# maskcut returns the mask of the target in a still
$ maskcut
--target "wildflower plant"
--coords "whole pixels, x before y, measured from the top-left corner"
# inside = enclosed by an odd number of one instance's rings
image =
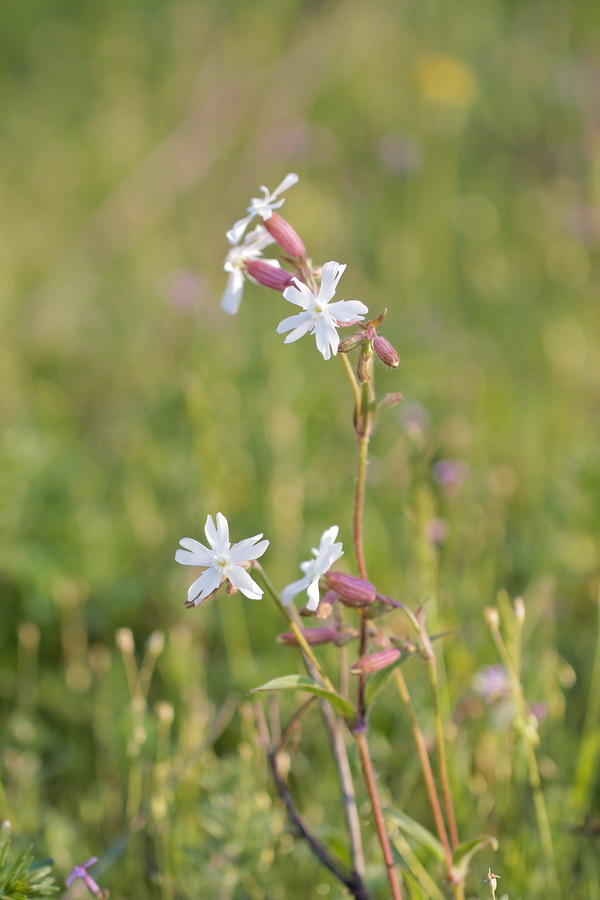
[[[11,846],[11,823],[6,819],[0,826],[0,897],[9,900],[32,900],[36,898],[49,896],[58,891],[52,873],[52,861],[47,859],[37,860],[30,851],[15,851]]]
[[[272,733],[259,703],[256,707],[258,729],[276,788],[294,825],[317,857],[354,898],[372,898],[362,841],[366,827],[375,829],[390,897],[397,900],[405,896],[464,899],[464,885],[474,853],[484,848],[497,848],[496,838],[483,834],[461,842],[451,791],[435,641],[428,629],[424,598],[417,598],[415,609],[378,591],[376,575],[370,573],[364,546],[363,518],[369,445],[379,413],[402,402],[399,390],[379,398],[376,391],[375,360],[395,371],[399,365],[399,353],[381,333],[387,310],[371,318],[364,301],[339,298],[339,286],[347,265],[332,260],[315,266],[307,255],[303,239],[278,212],[284,202],[283,193],[298,182],[298,176],[290,172],[272,193],[265,186],[227,233],[230,246],[225,267],[230,277],[222,304],[228,313],[237,313],[244,278],[281,293],[283,302],[299,307],[299,311],[283,318],[276,329],[288,345],[309,334],[326,362],[337,356],[353,397],[352,423],[357,454],[354,496],[351,511],[351,552],[339,539],[339,525],[326,526],[311,558],[299,564],[303,576],[277,591],[260,560],[270,544],[261,534],[230,545],[228,522],[221,513],[207,519],[205,532],[209,547],[185,537],[175,557],[179,563],[205,569],[189,588],[186,606],[207,602],[226,582],[228,593],[237,590],[249,598],[269,597],[287,623],[278,643],[299,649],[298,665],[293,672],[252,689],[256,692],[288,692],[301,694],[296,711],[280,735]],[[347,858],[343,858],[318,835],[297,808],[279,759],[308,707],[319,702],[338,774],[348,842]],[[371,749],[370,710],[379,692],[394,685],[412,733],[434,827],[434,834],[393,804],[383,807]],[[426,740],[401,666],[420,659],[430,688],[435,726],[436,777],[430,756],[434,746]],[[354,742],[372,815],[368,824],[361,819],[348,753],[348,742]],[[334,674],[327,670],[318,649],[325,644],[336,648],[340,658]],[[400,611],[406,621],[401,633],[386,624],[386,613]],[[280,245],[280,259],[260,260],[263,249],[272,243]],[[346,563],[353,557],[354,575],[335,568],[343,555]],[[301,625],[299,610],[318,619],[315,628]],[[428,867],[420,861],[429,854]],[[289,565],[292,578],[297,564]]]

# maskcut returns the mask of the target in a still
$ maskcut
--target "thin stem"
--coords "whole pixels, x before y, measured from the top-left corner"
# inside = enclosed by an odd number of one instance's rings
[[[345,742],[340,723],[327,701],[322,701],[321,706],[328,730],[331,746],[339,776],[353,863],[353,876],[359,891],[365,875],[365,864],[355,790]],[[277,593],[262,566],[257,565],[267,591],[289,623],[303,653],[308,671],[316,681],[319,677],[326,688],[335,692],[335,688],[324,672],[318,659],[307,642],[297,621],[297,613],[292,605],[289,609],[284,607]],[[356,897],[364,896],[357,892]]]
[[[446,872],[449,880],[452,872],[452,853],[445,825],[440,802],[427,749],[425,738],[418,722],[405,679],[400,669],[396,669],[394,674],[396,682],[412,732],[420,762],[423,776],[437,832],[444,849],[446,861]]]
[[[354,400],[355,409],[354,418],[355,423],[357,422],[360,414],[361,402],[361,395],[360,388],[350,362],[346,353],[339,353],[339,357],[342,361],[352,389]]]
[[[452,795],[449,782],[447,761],[444,736],[439,697],[439,689],[435,655],[428,655],[427,662],[434,707],[434,714],[442,797],[450,834],[450,838],[453,850],[458,846],[459,841]]]
[[[595,650],[588,692],[588,698],[581,742],[570,799],[570,805],[575,815],[582,816],[590,804],[595,782],[595,775],[600,757],[600,691],[596,688],[600,683],[600,583],[599,581],[597,596],[597,613],[598,619]]]
[[[279,610],[289,623],[299,646],[307,659],[311,663],[325,687],[335,693],[337,692],[334,686],[323,670],[322,666],[312,649],[306,640],[301,628],[298,624],[293,605],[289,608],[285,607],[281,601],[279,596],[263,568],[259,563],[256,563],[256,567],[260,574],[267,591],[275,603]]]
[[[347,871],[343,863],[335,858],[314,834],[297,809],[285,782],[279,771],[277,763],[277,753],[271,747],[271,743],[262,707],[256,703],[255,711],[259,733],[271,770],[273,779],[290,817],[313,852],[322,863],[352,894],[358,900],[369,900],[369,896],[363,884],[357,885],[356,873]]]
[[[354,733],[360,757],[363,774],[368,791],[375,821],[376,830],[382,850],[389,884],[393,900],[402,900],[402,893],[395,869],[390,842],[384,820],[383,813],[376,783],[366,736],[363,731]]]

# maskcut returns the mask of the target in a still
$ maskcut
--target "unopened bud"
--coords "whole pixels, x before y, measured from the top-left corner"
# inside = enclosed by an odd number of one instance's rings
[[[343,573],[337,572],[328,572],[325,577],[328,587],[338,595],[341,601],[347,605],[360,607],[369,605],[375,600],[377,592],[373,584],[360,578]]]
[[[365,341],[358,359],[357,368],[357,376],[360,383],[363,384],[367,382],[369,378],[371,369],[371,360],[373,353],[373,347],[371,341]]]
[[[117,630],[115,641],[118,648],[123,654],[133,654],[135,647],[133,634],[130,628],[123,627]]]
[[[316,645],[330,643],[335,643],[340,634],[336,628],[326,627],[317,627],[315,628],[301,629],[302,635],[309,645]],[[277,642],[291,646],[299,646],[298,639],[293,631],[288,631],[277,636]]]
[[[401,402],[405,398],[401,392],[393,392],[385,395],[379,404],[379,409],[391,408]]]
[[[358,332],[342,340],[341,340],[338,348],[338,352],[347,353],[361,344],[364,340],[364,332]]]
[[[252,279],[263,286],[282,292],[292,283],[292,276],[290,272],[277,266],[272,265],[264,261],[256,259],[250,259],[245,261],[245,270]]]
[[[327,591],[325,595],[321,598],[314,617],[319,620],[323,620],[329,616],[333,610],[333,606],[337,598],[337,594],[333,591]]]
[[[290,224],[282,217],[278,213],[272,212],[271,216],[263,221],[264,226],[279,245],[288,253],[293,257],[305,257],[306,251],[304,244],[299,236]]]
[[[399,355],[395,349],[384,337],[377,335],[373,341],[373,347],[380,360],[387,366],[391,368],[397,368],[399,365]]]
[[[492,607],[486,607],[483,612],[485,620],[489,627],[493,630],[498,630],[500,623],[500,617],[498,612],[496,608]]]
[[[381,670],[393,664],[399,660],[401,656],[401,650],[396,647],[391,647],[363,657],[358,660],[350,669],[351,674],[359,675],[373,673]]]

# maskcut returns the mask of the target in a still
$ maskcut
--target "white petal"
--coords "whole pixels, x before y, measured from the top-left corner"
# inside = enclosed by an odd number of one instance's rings
[[[208,515],[205,525],[205,534],[208,541],[210,545],[214,552],[217,552],[218,536],[217,532],[212,516]]]
[[[220,586],[222,579],[222,572],[214,567],[210,567],[205,570],[192,584],[189,589],[187,598],[188,602],[193,601],[197,605],[207,596]]]
[[[335,541],[339,532],[339,526],[332,526],[323,533],[320,542],[320,547],[323,547],[324,545],[331,544]]]
[[[318,579],[312,581],[307,590],[307,594],[309,599],[308,603],[306,605],[308,610],[312,611],[316,610],[319,604],[320,599],[320,595],[319,584]]]
[[[364,314],[368,313],[368,309],[365,304],[357,300],[355,301],[339,301],[332,303],[327,306],[327,313],[334,319],[341,322],[351,321],[358,319],[360,320],[364,318]]]
[[[229,540],[229,530],[228,521],[222,513],[218,512],[216,516],[217,528],[219,543],[220,547],[227,551],[230,545]]]
[[[308,286],[294,277],[292,280],[296,283],[288,287],[283,292],[284,299],[299,306],[306,310],[310,303],[314,303],[315,296]]]
[[[329,301],[334,295],[339,281],[346,268],[346,264],[340,264],[334,261],[331,261],[324,264],[322,269],[321,284],[319,295],[320,301]]]
[[[287,317],[279,323],[276,329],[277,333],[281,334],[291,330],[305,323],[308,323],[308,328],[312,327],[313,321],[313,317],[306,311]]]
[[[284,588],[281,594],[281,599],[284,606],[288,605],[294,597],[309,586],[311,579],[310,577],[305,577],[290,584]]]
[[[322,354],[325,360],[329,360],[331,353],[336,356],[339,343],[339,338],[334,325],[327,318],[320,318],[317,323],[315,329],[315,334],[317,347]]]
[[[229,314],[233,315],[238,312],[243,294],[244,278],[242,272],[238,269],[234,269],[229,276],[226,287],[221,300],[221,308]]]
[[[313,326],[313,319],[308,319],[303,323],[299,325],[289,334],[288,334],[284,340],[284,343],[288,344],[297,340],[303,336],[311,330]]]
[[[258,538],[262,537],[262,534],[257,536],[234,544],[229,552],[228,556],[230,563],[237,564],[248,561],[257,559],[265,553],[269,545],[269,540],[264,540],[259,543],[255,543]]]
[[[244,569],[238,566],[228,566],[226,570],[226,575],[230,582],[247,597],[251,599],[258,599],[263,596],[263,591],[259,586],[248,574]]]
[[[235,222],[233,226],[226,233],[227,240],[233,245],[238,244],[242,237],[247,226],[254,216],[254,213],[252,213]]]
[[[199,542],[191,538],[183,538],[180,542],[181,547],[186,549],[177,549],[175,557],[176,561],[184,565],[209,566],[214,562],[214,554],[207,548]]]
[[[243,244],[243,248],[246,252],[245,256],[251,253],[262,251],[266,247],[275,242],[275,240],[270,234],[262,225],[258,225],[254,230],[246,234]]]
[[[275,189],[270,196],[273,198],[284,192],[296,184],[299,180],[299,176],[294,173],[288,173],[281,183]]]

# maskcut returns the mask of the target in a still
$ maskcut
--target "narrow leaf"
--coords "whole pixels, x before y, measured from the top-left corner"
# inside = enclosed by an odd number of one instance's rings
[[[273,679],[258,687],[251,690],[250,693],[265,691],[300,691],[307,692],[326,700],[343,716],[347,719],[355,718],[355,710],[351,703],[340,695],[329,690],[306,676],[289,675]]]
[[[498,849],[498,841],[493,835],[482,835],[460,844],[453,853],[453,869],[455,876],[460,882],[464,881],[469,871],[471,859],[478,851],[486,847],[491,847],[494,851]]]
[[[441,843],[434,835],[421,825],[403,813],[388,807],[385,811],[400,827],[403,831],[424,847],[429,850],[432,854],[439,862],[444,863],[445,859],[444,851]]]

